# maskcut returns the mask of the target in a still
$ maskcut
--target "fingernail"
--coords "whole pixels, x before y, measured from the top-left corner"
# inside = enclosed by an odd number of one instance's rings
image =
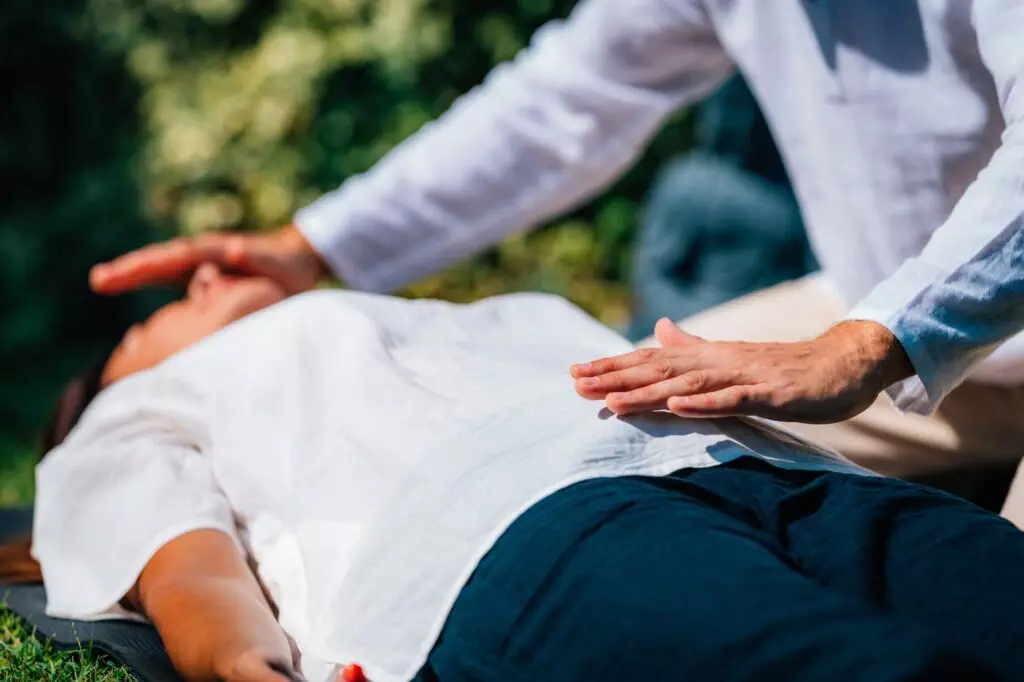
[[[366,682],[366,678],[364,673],[362,667],[357,664],[347,664],[341,671],[338,676],[340,682]]]
[[[622,399],[625,394],[616,392],[614,393],[610,393],[606,395],[606,400],[613,400],[617,401]]]
[[[584,386],[595,386],[600,383],[600,378],[591,377],[585,378],[580,380]]]

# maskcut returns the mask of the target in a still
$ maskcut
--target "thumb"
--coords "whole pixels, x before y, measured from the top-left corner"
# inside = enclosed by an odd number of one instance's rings
[[[655,336],[659,343],[664,347],[675,347],[703,343],[705,340],[697,336],[686,333],[668,318],[661,318],[655,326]]]

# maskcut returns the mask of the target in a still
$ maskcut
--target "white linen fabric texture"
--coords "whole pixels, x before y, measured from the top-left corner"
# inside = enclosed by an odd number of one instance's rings
[[[782,467],[868,473],[838,457],[756,420],[690,421],[662,413],[619,419],[575,395],[569,364],[631,349],[627,341],[560,298],[523,293],[464,306],[431,301],[406,301],[367,293],[323,291],[301,295],[241,321],[149,370],[118,382],[98,396],[64,444],[52,451],[38,467],[34,552],[42,564],[50,616],[80,618],[124,616],[117,605],[156,549],[184,532],[211,527],[233,535],[254,560],[258,574],[279,609],[280,624],[301,651],[303,672],[310,680],[327,682],[345,662],[360,662],[374,682],[409,680],[424,662],[463,583],[503,530],[533,502],[580,479],[631,474],[663,475],[682,468],[709,466],[754,454]]]
[[[1019,46],[1024,2],[1012,0],[582,0],[568,20],[547,25],[512,63],[497,68],[483,85],[462,98],[437,122],[425,127],[368,172],[353,178],[298,213],[295,222],[343,280],[357,288],[385,292],[436,270],[510,234],[556,216],[599,191],[628,167],[671,113],[703,96],[739,68],[764,109],[792,178],[815,253],[836,288],[853,308],[848,317],[876,321],[891,329],[907,351],[918,375],[889,391],[901,409],[929,412],[1000,342],[1024,327],[1024,52]],[[1024,339],[1017,337],[976,369],[972,380],[1013,385],[1024,383]]]

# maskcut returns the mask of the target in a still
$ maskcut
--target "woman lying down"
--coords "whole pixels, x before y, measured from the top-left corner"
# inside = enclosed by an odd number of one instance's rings
[[[626,341],[558,298],[536,295],[501,297],[466,306],[331,291],[286,300],[269,280],[228,278],[204,266],[186,296],[130,331],[102,369],[102,387],[66,439],[39,464],[34,544],[53,616],[84,619],[136,613],[154,622],[176,667],[185,678],[251,681],[332,680],[358,663],[373,682],[781,680],[1024,680],[1024,536],[1006,521],[938,491],[875,476],[755,421],[691,421],[662,412],[620,418],[576,394],[567,368],[574,362],[631,350]],[[67,431],[88,395],[80,382],[64,396],[59,431]]]

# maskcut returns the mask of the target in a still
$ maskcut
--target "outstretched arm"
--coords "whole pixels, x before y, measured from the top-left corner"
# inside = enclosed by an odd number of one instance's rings
[[[310,287],[326,266],[353,288],[380,291],[392,290],[494,243],[514,231],[533,226],[575,206],[610,183],[630,165],[669,114],[714,88],[733,72],[733,63],[717,41],[712,23],[698,0],[583,0],[567,21],[548,23],[514,61],[496,68],[483,84],[457,101],[443,117],[416,133],[365,174],[355,176],[295,215],[298,230],[286,229],[271,238],[235,235],[204,235],[142,250],[93,271],[92,285],[99,292],[113,294],[149,283],[178,279],[204,259],[249,272],[279,277],[292,291]]]
[[[90,618],[109,613],[124,599],[154,622],[176,667],[186,679],[240,682],[283,682],[296,679],[288,642],[237,542],[232,508],[218,485],[205,452],[212,448],[206,385],[200,378],[208,356],[185,353],[151,370],[120,380],[97,397],[66,441],[47,455],[38,467],[33,552],[40,563],[47,590],[47,614],[60,618]]]
[[[196,530],[170,541],[153,555],[128,596],[129,601],[153,621],[176,668],[188,680],[224,680],[230,682],[288,682],[300,679],[293,662],[290,646],[259,585],[232,539],[219,530]]]

